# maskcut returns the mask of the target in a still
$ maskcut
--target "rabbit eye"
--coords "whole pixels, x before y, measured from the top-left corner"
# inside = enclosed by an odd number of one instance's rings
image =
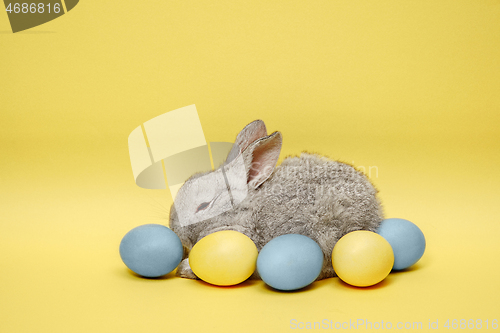
[[[197,207],[196,213],[197,212],[198,212],[205,209],[209,206],[210,202],[205,202],[201,204]]]
[[[195,213],[197,213],[211,207],[216,200],[221,196],[222,192],[218,194],[217,194],[215,198],[214,198],[209,202],[204,202],[200,204],[197,208]]]

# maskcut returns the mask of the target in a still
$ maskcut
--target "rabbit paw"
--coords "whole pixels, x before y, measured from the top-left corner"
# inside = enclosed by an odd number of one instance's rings
[[[189,265],[189,259],[187,258],[183,260],[182,260],[177,269],[176,274],[178,276],[184,278],[195,279],[199,279],[194,273],[191,269]]]

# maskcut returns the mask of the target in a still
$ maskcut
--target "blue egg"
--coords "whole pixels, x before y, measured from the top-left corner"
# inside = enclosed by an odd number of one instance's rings
[[[123,238],[120,244],[119,250],[121,258],[127,267],[137,274],[146,277],[158,277],[169,273],[175,269],[183,258],[183,246],[178,236],[171,230],[165,226],[156,224],[146,224],[135,228],[129,231]]]
[[[323,264],[323,252],[317,243],[308,237],[297,234],[286,234],[273,239],[264,246],[260,252],[257,259],[257,270],[264,282],[275,289],[287,291],[300,289],[314,282],[321,272]]]
[[[424,235],[420,229],[414,224],[408,220],[396,218],[394,218],[383,220],[377,232],[389,242],[392,247],[394,254],[394,270],[402,270],[411,266],[417,262],[421,258],[425,251],[426,243]]]

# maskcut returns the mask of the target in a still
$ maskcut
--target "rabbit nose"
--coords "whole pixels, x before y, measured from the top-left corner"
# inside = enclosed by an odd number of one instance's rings
[[[249,237],[251,236],[245,232],[245,228],[241,227],[243,226],[233,225],[229,225],[231,226],[223,226],[212,229],[205,235],[203,237],[209,234],[211,234],[220,231],[231,230],[239,232],[248,236]]]

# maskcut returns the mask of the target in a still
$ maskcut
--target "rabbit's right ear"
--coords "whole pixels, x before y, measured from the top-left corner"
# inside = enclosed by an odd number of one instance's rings
[[[243,128],[237,136],[232,148],[227,157],[226,163],[228,163],[235,159],[239,154],[248,148],[248,146],[259,139],[267,136],[267,132],[265,124],[262,120],[255,120]]]
[[[259,139],[251,144],[243,153],[243,159],[247,173],[247,181],[248,185],[254,188],[258,187],[271,176],[276,166],[280,154],[282,143],[282,137],[280,132],[275,132],[270,135]]]

